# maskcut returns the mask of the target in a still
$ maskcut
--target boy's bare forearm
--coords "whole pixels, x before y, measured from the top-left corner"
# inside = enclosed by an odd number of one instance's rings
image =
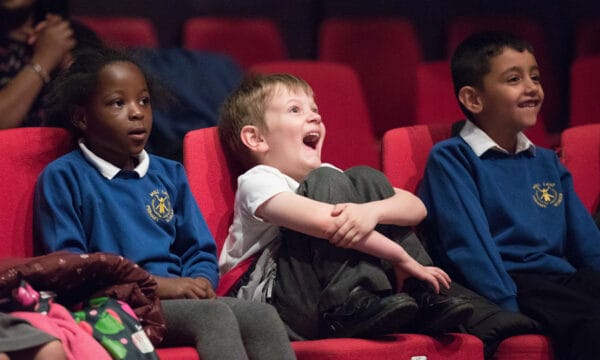
[[[379,219],[378,224],[391,224],[401,226],[411,226],[419,224],[427,215],[426,207],[418,197],[407,191],[395,188],[395,194],[391,197],[382,200],[369,203],[378,214]]]
[[[335,222],[336,218],[331,215],[334,205],[316,201],[291,193],[280,193],[267,201],[258,209],[256,215],[267,221],[280,226],[328,241],[338,227]],[[402,247],[380,233],[373,230],[362,239],[349,246],[354,249],[388,261],[392,263],[405,262],[411,258]]]
[[[290,192],[286,192],[275,195],[258,208],[255,215],[276,225],[321,238],[328,239],[336,233],[340,226],[337,217],[332,215],[334,205],[314,200]],[[376,214],[379,224],[392,224],[400,226],[411,226],[420,223],[427,214],[425,206],[419,198],[407,191],[395,189],[396,194],[386,199],[363,204],[360,206],[366,206]]]
[[[403,247],[398,244],[377,231],[373,231],[368,235],[363,238],[363,239],[352,244],[351,248],[358,251],[362,252],[387,261],[393,264],[398,263],[404,263],[413,260]]]

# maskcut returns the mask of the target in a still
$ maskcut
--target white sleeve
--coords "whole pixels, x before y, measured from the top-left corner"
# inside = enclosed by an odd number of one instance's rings
[[[274,196],[282,192],[295,192],[298,186],[296,181],[286,176],[275,168],[269,166],[259,165],[249,170],[238,178],[238,187],[237,191],[239,196],[236,200],[240,202],[241,208],[254,216],[257,220],[261,220],[255,216],[256,210],[265,202]]]

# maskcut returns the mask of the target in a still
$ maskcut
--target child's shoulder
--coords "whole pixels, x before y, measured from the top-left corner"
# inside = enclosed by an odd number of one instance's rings
[[[291,191],[298,186],[297,182],[283,173],[278,169],[274,167],[266,165],[258,165],[249,169],[238,177],[237,182],[237,189],[236,191],[238,195],[265,191],[269,192],[272,191],[290,190]]]
[[[150,154],[148,152],[148,158],[149,156],[151,166],[154,165],[159,166],[164,168],[175,169],[183,169],[183,164],[180,162],[156,155]]]
[[[273,166],[265,165],[259,164],[261,165],[256,165],[247,170],[238,177],[238,179],[242,179],[258,177],[273,177],[271,176],[280,177],[286,177],[280,170]]]
[[[431,154],[450,153],[468,153],[471,149],[467,143],[459,136],[454,136],[447,139],[442,140],[432,145]]]
[[[165,177],[169,178],[175,182],[177,182],[187,178],[187,174],[185,168],[181,162],[162,157],[156,155],[148,154],[150,162],[148,171],[157,175],[163,178]]]
[[[45,167],[44,171],[56,171],[78,167],[81,163],[85,163],[85,159],[82,153],[79,149],[76,149],[63,155],[52,161]]]

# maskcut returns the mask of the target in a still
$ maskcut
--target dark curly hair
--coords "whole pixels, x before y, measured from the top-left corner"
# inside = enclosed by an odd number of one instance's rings
[[[44,99],[49,123],[69,129],[74,135],[78,135],[78,130],[70,123],[75,106],[86,106],[97,86],[99,72],[106,66],[118,62],[128,62],[137,66],[144,76],[154,105],[154,95],[160,101],[170,97],[167,91],[163,88],[146,73],[134,53],[107,47],[99,48],[86,48],[73,53],[74,60],[70,67],[61,73],[51,82],[49,91]],[[158,106],[164,104],[159,101]]]

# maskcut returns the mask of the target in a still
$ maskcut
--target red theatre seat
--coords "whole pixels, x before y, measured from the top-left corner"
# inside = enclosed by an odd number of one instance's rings
[[[44,127],[26,127],[0,131],[0,175],[3,180],[3,205],[6,210],[0,218],[0,259],[29,257],[33,256],[33,240],[32,227],[34,190],[38,176],[48,163],[65,154],[74,148],[70,135],[65,129]],[[195,360],[199,359],[197,352],[193,347],[179,348],[157,349],[157,353],[161,359],[186,360]]]
[[[355,339],[343,338],[293,342],[292,344],[298,359],[315,360],[325,359],[329,360],[344,359],[366,360],[379,359],[440,359],[455,359],[466,360],[483,358],[483,346],[480,340],[472,336],[464,334],[449,334],[434,338],[417,334],[392,334],[380,339]],[[234,195],[238,170],[229,163],[218,138],[216,127],[190,131],[184,139],[184,165],[187,171],[192,191],[204,215],[220,251],[232,220]],[[222,294],[225,288],[232,284],[229,274],[225,274],[217,292]]]
[[[380,141],[376,138],[366,105],[363,92],[357,76],[353,69],[343,64],[314,61],[283,61],[277,62],[258,64],[250,70],[260,73],[290,73],[303,79],[309,83],[315,94],[315,99],[327,131],[322,156],[323,161],[331,163],[342,169],[357,165],[367,165],[380,170]]]
[[[600,103],[598,100],[598,94],[600,94],[600,55],[595,56],[578,58],[572,63],[570,78],[571,83],[570,90],[570,127],[592,123],[600,123]]]
[[[417,67],[416,94],[416,107],[415,124],[450,123],[463,119],[464,117],[454,93],[449,61],[437,61],[420,63]]]
[[[109,46],[122,47],[138,47],[157,48],[159,43],[153,23],[148,19],[136,17],[103,17],[81,16],[74,19],[87,26],[96,33],[105,44]]]
[[[588,210],[593,213],[599,209],[600,205],[600,123],[584,125],[568,128],[561,133],[561,148],[562,152],[561,157],[562,161],[572,174],[575,190]]]
[[[72,147],[71,136],[66,130],[57,128],[27,128],[0,130],[0,175],[3,180],[3,189],[2,202],[5,210],[0,218],[0,258],[11,257],[28,257],[33,256],[33,240],[32,227],[34,187],[38,176],[48,163],[69,151]]]
[[[356,70],[365,92],[368,107],[372,117],[376,135],[380,139],[387,130],[400,126],[411,125],[414,118],[416,68],[422,57],[422,49],[412,24],[407,20],[399,18],[367,18],[345,19],[331,18],[322,22],[319,37],[319,52],[318,56],[320,60],[346,63]]]
[[[398,128],[387,132],[383,139],[383,171],[390,180],[393,186],[404,189],[415,193],[423,176],[429,152],[435,143],[448,138],[451,134],[451,124],[435,124],[433,125],[420,125]],[[552,360],[553,356],[550,342],[548,338],[542,335],[534,334],[527,334],[507,338],[501,342],[494,356],[495,360],[527,360],[531,359],[544,360]]]
[[[194,17],[186,20],[183,26],[183,46],[188,49],[214,52],[226,54],[232,58],[245,69],[259,62],[275,61],[287,59],[287,52],[279,29],[274,21],[262,18],[228,18],[206,17]]]

